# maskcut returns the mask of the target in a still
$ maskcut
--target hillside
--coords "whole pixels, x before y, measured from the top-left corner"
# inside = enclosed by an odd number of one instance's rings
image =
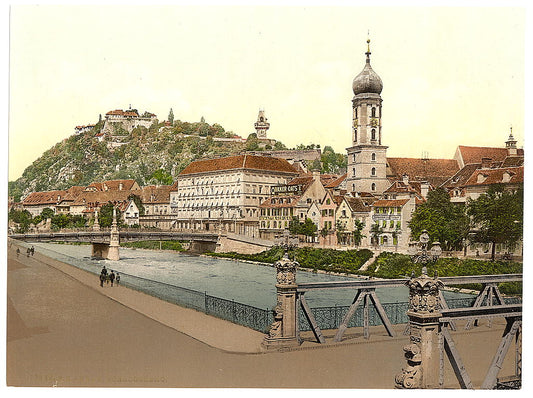
[[[287,149],[281,142],[276,142],[273,148],[258,141],[255,134],[251,134],[245,142],[237,140],[232,142],[215,140],[234,137],[234,133],[225,131],[221,125],[204,123],[203,118],[201,122],[192,123],[175,120],[171,126],[156,122],[149,127],[137,126],[129,133],[118,128],[113,137],[107,137],[100,141],[97,137],[104,127],[104,121],[98,122],[92,130],[70,136],[46,151],[24,171],[22,177],[9,183],[9,194],[17,201],[23,196],[31,192],[64,189],[74,185],[86,186],[95,181],[134,178],[141,186],[153,183],[170,183],[170,176],[173,180],[192,161],[203,158],[213,158],[237,154],[247,150],[255,151],[263,149]],[[329,151],[325,147],[322,161],[328,170],[333,150]],[[120,142],[122,146],[114,147],[108,144],[113,141]],[[343,162],[344,155],[333,154]]]

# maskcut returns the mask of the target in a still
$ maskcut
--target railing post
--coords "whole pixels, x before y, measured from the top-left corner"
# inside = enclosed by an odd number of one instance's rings
[[[286,253],[283,258],[275,263],[277,283],[276,282],[277,296],[277,303],[273,310],[274,319],[269,331],[262,344],[266,349],[274,349],[294,347],[300,344],[299,332],[297,325],[298,310],[297,305],[297,293],[296,274],[297,262],[289,260]]]
[[[402,389],[425,388],[439,388],[440,363],[439,348],[439,318],[442,316],[440,312],[439,291],[444,285],[437,277],[431,278],[427,276],[424,268],[421,276],[417,278],[413,277],[406,283],[409,288],[409,307],[407,313],[409,325],[410,343],[403,348],[407,364],[395,378],[395,387]]]

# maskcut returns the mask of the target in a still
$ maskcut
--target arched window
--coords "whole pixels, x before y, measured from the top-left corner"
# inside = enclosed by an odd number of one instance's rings
[[[372,161],[376,161],[376,154],[374,153],[371,154],[371,159]]]
[[[372,191],[375,191],[376,189],[376,184],[374,183],[372,183],[371,188]]]
[[[357,142],[357,129],[354,129],[354,142]]]
[[[372,176],[376,176],[376,169],[374,166],[371,170],[371,174]]]
[[[355,184],[352,184],[352,192],[355,192]]]
[[[356,106],[354,109],[354,118],[357,119],[358,117],[358,109]]]
[[[376,140],[376,131],[377,130],[373,129],[371,131],[371,140]]]
[[[353,154],[353,160],[355,163],[356,159],[356,154]]]
[[[357,176],[356,175],[356,170],[354,166],[353,171],[353,177]]]
[[[372,107],[371,111],[371,115],[373,118],[376,117],[376,108],[374,107]]]

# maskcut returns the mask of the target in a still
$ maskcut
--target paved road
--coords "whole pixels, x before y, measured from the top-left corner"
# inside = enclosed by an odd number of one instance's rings
[[[21,255],[17,260],[14,245],[8,253],[7,344],[7,386],[36,386],[205,387],[282,387],[305,388],[393,388],[393,380],[404,364],[402,347],[408,340],[401,333],[403,326],[398,324],[399,337],[392,339],[387,337],[383,327],[374,328],[369,342],[363,339],[360,330],[351,330],[349,337],[344,343],[323,347],[311,342],[304,343],[303,348],[289,352],[253,353],[262,336],[248,329],[227,323],[194,311],[187,315],[178,307],[165,304],[154,312],[151,308],[155,299],[124,287],[100,288],[94,276],[66,265],[47,265],[38,253],[34,258]],[[492,329],[482,324],[475,333],[463,332],[456,334],[456,340],[474,384],[480,384],[501,336],[502,322],[494,322]],[[512,358],[507,358],[502,374],[512,374]],[[457,386],[449,368],[446,374],[446,386]],[[141,302],[136,311],[120,301]],[[180,315],[188,319],[185,326],[175,319]],[[84,284],[83,274],[91,280]],[[212,336],[225,335],[221,340]]]

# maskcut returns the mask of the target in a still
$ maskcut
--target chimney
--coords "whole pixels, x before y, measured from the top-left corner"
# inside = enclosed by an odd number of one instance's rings
[[[119,183],[119,190],[123,190],[123,183]]]
[[[424,199],[426,199],[429,191],[429,183],[425,181],[423,182],[421,182],[421,194]]]
[[[408,174],[403,174],[402,178],[402,182],[407,185],[409,184],[409,178]]]
[[[486,168],[490,168],[491,163],[492,159],[487,157],[483,157],[481,161],[481,168],[486,169]]]

